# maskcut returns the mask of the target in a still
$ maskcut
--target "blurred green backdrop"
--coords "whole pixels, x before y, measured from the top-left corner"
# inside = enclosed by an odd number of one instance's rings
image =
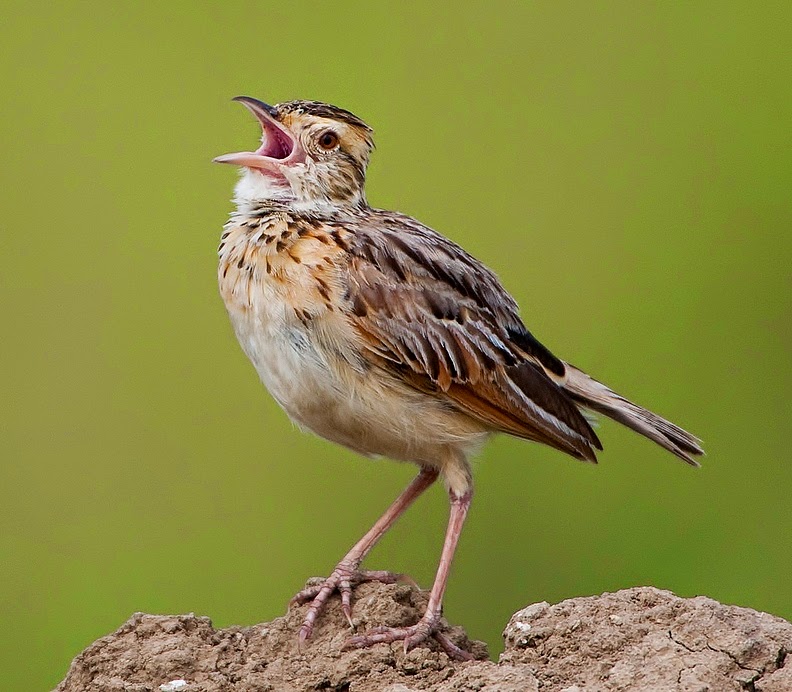
[[[455,239],[494,268],[522,305],[527,325],[555,352],[703,437],[709,455],[697,473],[643,439],[606,421],[600,467],[586,467],[549,450],[501,437],[489,446],[477,464],[477,495],[448,589],[445,614],[500,651],[500,632],[510,614],[525,604],[648,584],[792,616],[791,468],[789,451],[792,326],[792,88],[792,12],[788,3],[538,2],[404,6],[396,11],[356,3],[27,3],[5,0],[1,27],[4,142],[0,204],[3,246],[1,363],[4,386],[0,480],[0,666],[5,690],[44,690],[56,684],[77,652],[137,611],[206,613],[219,625],[260,622],[284,613],[287,600],[310,575],[325,574],[410,479],[412,467],[366,460],[295,430],[262,388],[232,335],[215,283],[215,246],[230,207],[234,170],[209,164],[214,155],[252,146],[259,135],[255,121],[229,98],[241,92],[275,102],[299,97],[326,100],[353,110],[374,125],[378,146],[369,177],[369,199],[375,205],[407,211]],[[407,571],[426,587],[431,583],[446,521],[446,497],[436,488],[410,512],[368,561],[372,567]]]

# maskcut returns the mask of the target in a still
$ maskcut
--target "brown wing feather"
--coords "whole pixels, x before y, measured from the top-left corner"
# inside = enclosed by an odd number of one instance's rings
[[[538,342],[521,323],[514,300],[504,290],[493,273],[455,244],[407,217],[380,212],[381,224],[374,226],[370,221],[358,228],[346,222],[350,259],[347,280],[352,322],[377,361],[419,389],[444,396],[461,409],[497,430],[553,446],[578,458],[595,461],[593,448],[602,449],[599,440],[571,398],[548,376],[547,371],[563,377],[565,365]]]

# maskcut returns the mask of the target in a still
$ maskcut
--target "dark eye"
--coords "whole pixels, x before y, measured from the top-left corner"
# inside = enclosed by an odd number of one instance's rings
[[[335,132],[327,130],[319,136],[318,143],[323,149],[328,150],[335,148],[338,144],[339,140],[338,136]]]

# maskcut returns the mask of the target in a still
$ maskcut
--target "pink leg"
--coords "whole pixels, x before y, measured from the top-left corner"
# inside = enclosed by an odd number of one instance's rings
[[[419,622],[412,626],[400,628],[383,627],[375,628],[363,635],[352,637],[347,641],[345,646],[359,648],[369,646],[376,643],[403,640],[405,652],[433,635],[451,656],[463,659],[471,659],[470,655],[457,647],[444,635],[436,631],[441,615],[442,601],[453,557],[471,502],[473,492],[469,491],[459,496],[449,492],[451,506],[448,526],[438,568],[426,612]]]
[[[433,484],[439,475],[439,471],[433,468],[423,467],[418,475],[373,526],[353,547],[341,560],[327,579],[318,586],[306,588],[292,598],[291,603],[296,604],[311,603],[298,635],[300,644],[304,643],[311,635],[315,623],[322,609],[333,592],[340,591],[342,600],[342,609],[349,623],[353,626],[351,606],[352,586],[367,581],[380,581],[386,583],[395,583],[402,576],[383,571],[363,572],[358,570],[359,565],[379,540],[395,522],[424,491]]]

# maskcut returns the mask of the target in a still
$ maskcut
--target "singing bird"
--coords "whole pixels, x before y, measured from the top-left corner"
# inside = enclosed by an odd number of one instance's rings
[[[224,229],[219,247],[219,288],[239,343],[273,397],[297,425],[366,456],[383,456],[419,465],[418,475],[321,584],[297,593],[292,603],[310,603],[298,636],[301,643],[310,637],[318,616],[332,594],[339,592],[343,611],[352,626],[352,590],[358,583],[375,580],[393,583],[399,574],[360,570],[361,562],[387,530],[421,493],[442,476],[450,501],[450,515],[439,564],[425,614],[414,626],[375,629],[349,639],[346,646],[359,647],[402,640],[406,650],[432,636],[454,657],[467,657],[438,628],[449,569],[474,491],[469,457],[494,433],[504,433],[551,446],[576,458],[594,463],[601,444],[589,421],[588,411],[606,415],[650,439],[694,467],[702,451],[699,440],[681,428],[630,401],[547,350],[523,324],[516,303],[492,271],[452,241],[407,215],[369,207],[365,193],[366,168],[374,146],[370,127],[351,112],[322,102],[299,100],[272,106],[250,97],[236,97],[259,121],[262,131],[261,145],[254,151],[220,155],[214,161],[242,167],[234,198],[236,208]]]

